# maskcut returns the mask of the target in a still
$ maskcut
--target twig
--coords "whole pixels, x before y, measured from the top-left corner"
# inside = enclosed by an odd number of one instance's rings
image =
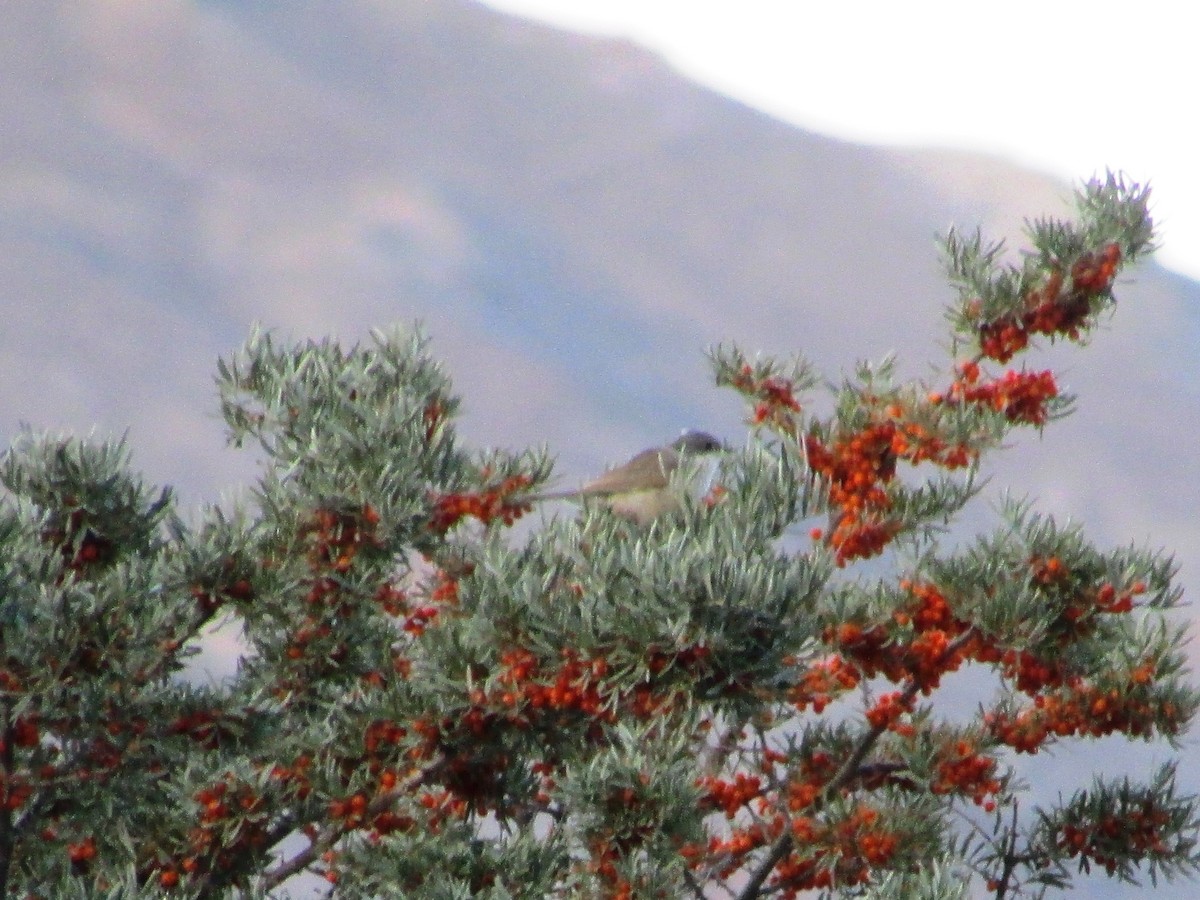
[[[1017,803],[1014,801],[1012,813],[1012,822],[1003,859],[1003,866],[996,890],[996,900],[1003,900],[1008,895],[1009,883],[1019,859],[1016,853],[1016,845],[1018,829],[1017,817],[1018,813]]]

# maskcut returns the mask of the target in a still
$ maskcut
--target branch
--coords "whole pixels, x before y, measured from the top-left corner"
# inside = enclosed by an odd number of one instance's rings
[[[264,890],[269,891],[303,870],[313,863],[343,836],[387,810],[394,804],[427,778],[432,771],[442,764],[443,760],[439,758],[410,774],[406,779],[391,790],[377,796],[368,804],[360,822],[354,826],[344,821],[331,822],[310,842],[309,846],[290,859],[265,872],[260,883]]]
[[[698,883],[689,869],[683,869],[683,876],[685,881],[693,895],[699,900],[704,900],[705,896],[703,889]]]
[[[813,803],[812,809],[819,809],[834,795],[858,776],[861,764],[878,739],[888,729],[888,723],[873,726],[864,733],[853,750]],[[784,813],[789,825],[752,873],[736,900],[751,900],[760,896],[763,884],[777,865],[793,848],[794,840],[790,827],[790,815]],[[940,663],[948,659],[970,640],[976,630],[972,627],[966,630],[947,646],[939,658]],[[920,691],[923,683],[911,677],[901,695],[901,705],[907,707]]]
[[[1018,805],[1014,802],[1012,812],[1012,822],[1003,859],[1003,866],[996,890],[996,900],[1005,900],[1008,894],[1010,881],[1016,866],[1020,860],[1016,853],[1016,845],[1018,830]]]

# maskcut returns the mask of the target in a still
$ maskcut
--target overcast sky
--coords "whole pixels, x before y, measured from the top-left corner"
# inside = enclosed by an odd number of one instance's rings
[[[1163,241],[1160,262],[1200,279],[1200,121],[1197,114],[1200,69],[1194,6],[1180,0],[1142,0],[1136,3],[1083,0],[927,0],[815,3],[804,0],[486,0],[490,6],[582,31],[628,37],[661,53],[687,76],[802,127],[851,140],[891,144],[947,146],[991,152],[1074,181],[1110,167],[1152,184]]]

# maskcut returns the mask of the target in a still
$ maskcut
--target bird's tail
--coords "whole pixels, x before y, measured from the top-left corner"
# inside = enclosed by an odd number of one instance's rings
[[[533,503],[547,501],[578,498],[579,494],[578,490],[564,490],[560,491],[541,492],[523,495],[520,499],[525,502]]]

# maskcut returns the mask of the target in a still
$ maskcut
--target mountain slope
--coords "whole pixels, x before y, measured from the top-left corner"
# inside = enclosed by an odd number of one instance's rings
[[[371,325],[422,318],[467,399],[466,433],[479,441],[517,446],[544,440],[559,451],[567,481],[692,423],[738,434],[736,402],[709,389],[702,349],[731,338],[753,351],[803,351],[834,377],[861,356],[898,352],[902,371],[923,373],[948,292],[938,277],[933,237],[952,222],[989,221],[1010,232],[1019,216],[1058,210],[1066,188],[990,159],[853,146],[787,126],[681,79],[652,55],[627,43],[562,34],[460,0],[283,4],[208,3],[130,4],[83,1],[19,5],[0,41],[13,78],[0,107],[3,288],[4,432],[24,421],[51,427],[124,429],[152,477],[183,484],[186,496],[210,496],[250,471],[221,450],[210,386],[213,358],[237,345],[254,319],[293,334],[360,339]],[[1125,303],[1093,351],[1070,359],[1067,375],[1084,400],[1076,420],[1050,431],[1031,489],[1064,510],[1099,518],[1121,509],[1116,536],[1161,534],[1164,512],[1181,547],[1197,549],[1187,465],[1175,451],[1196,417],[1195,285],[1149,266],[1120,293]],[[1085,474],[1073,464],[1084,453],[1099,459]]]

